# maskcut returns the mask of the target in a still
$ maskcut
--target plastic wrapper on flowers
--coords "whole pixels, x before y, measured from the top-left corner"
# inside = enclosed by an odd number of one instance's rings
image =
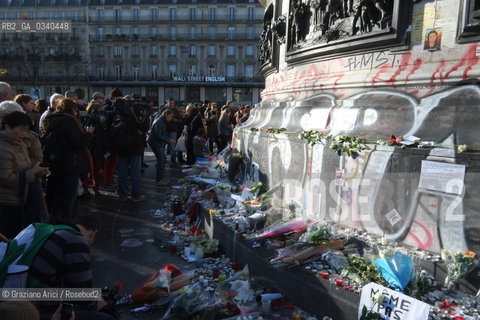
[[[298,220],[294,220],[279,225],[270,227],[263,230],[253,236],[256,239],[278,238],[290,233],[302,233],[306,230],[309,225],[309,221]]]
[[[316,245],[328,243],[332,238],[332,225],[322,221],[323,222],[317,222],[309,225],[305,233],[303,233],[299,239],[299,242],[303,242],[312,245]]]
[[[375,259],[373,263],[381,273],[383,278],[384,278],[392,289],[403,291],[408,284],[412,278],[413,268],[413,263],[411,259],[407,256],[399,252],[394,252],[389,258],[387,256]]]
[[[197,282],[197,284],[184,288],[181,292],[179,291],[176,296],[170,304],[162,319],[173,319],[178,320],[185,319],[192,319],[198,316],[200,317],[203,312],[205,312],[210,307],[214,305],[213,299],[201,288],[201,284]]]
[[[151,303],[157,300],[162,296],[166,296],[190,283],[190,280],[188,276],[181,273],[179,269],[171,265],[166,265],[158,271],[143,284],[132,293],[132,300],[136,303]]]
[[[251,288],[244,283],[249,281],[249,270],[247,265],[242,270],[234,274],[234,275],[223,281],[217,286],[216,293],[215,295],[219,297],[222,304],[225,304],[233,302],[238,303],[245,302],[249,301],[254,298],[253,293],[249,291]],[[248,294],[251,293],[251,295]]]
[[[349,267],[351,265],[350,264],[347,257],[340,251],[335,251],[331,250],[322,254],[322,260],[326,262],[330,266],[338,272],[340,272],[344,269]]]
[[[301,243],[297,243],[283,248],[276,249],[276,256],[272,259],[270,261],[271,264],[276,267],[286,266],[289,265],[282,261],[284,258],[296,255],[305,249],[306,245]]]
[[[478,261],[471,256],[467,255],[463,253],[457,253],[450,257],[447,263],[447,276],[445,280],[445,284],[448,289],[452,289],[458,281],[474,268],[474,266],[478,264]]]
[[[219,240],[217,239],[212,239],[202,238],[200,239],[192,242],[197,246],[195,247],[202,247],[205,254],[212,254],[217,252],[218,250]]]

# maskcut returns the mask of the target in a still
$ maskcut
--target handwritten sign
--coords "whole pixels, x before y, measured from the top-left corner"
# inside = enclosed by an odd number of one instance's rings
[[[369,310],[380,314],[382,319],[401,320],[427,320],[429,315],[430,305],[427,304],[411,297],[384,287],[375,283],[368,283],[362,290],[358,315],[358,319],[361,319],[362,310],[364,306]],[[373,298],[378,292],[382,293],[384,296],[383,302],[379,303],[374,303]]]
[[[423,160],[422,162],[420,179],[419,184],[419,188],[438,191],[451,194],[463,194],[464,187],[465,165],[454,164]]]

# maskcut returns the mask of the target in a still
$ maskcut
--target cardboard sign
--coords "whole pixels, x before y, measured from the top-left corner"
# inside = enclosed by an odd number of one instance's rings
[[[369,283],[363,287],[358,312],[358,319],[361,320],[362,310],[365,305],[367,309],[380,314],[382,319],[397,320],[427,320],[429,315],[430,308],[431,306],[414,298],[392,290],[375,283]],[[383,293],[384,297],[383,303],[374,303],[373,298],[377,292]]]

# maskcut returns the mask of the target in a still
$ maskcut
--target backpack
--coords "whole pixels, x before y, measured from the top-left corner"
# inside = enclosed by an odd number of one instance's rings
[[[30,225],[19,233],[17,236],[8,243],[0,243],[0,287],[6,288],[11,286],[14,275],[13,273],[9,278],[8,270],[17,267],[25,267],[25,273],[33,262],[38,252],[49,237],[57,230],[74,230],[73,228],[63,225],[55,225],[39,223],[35,223]],[[22,283],[17,283],[17,287],[38,287],[40,284],[38,280],[29,275],[28,278],[28,282],[26,276],[22,278]]]
[[[110,126],[107,137],[108,145],[112,151],[121,156],[132,155],[132,150],[135,150],[138,144],[140,143],[138,133],[135,131],[137,130],[129,121],[128,116],[120,114],[115,116]]]
[[[59,164],[61,160],[62,150],[62,144],[63,142],[59,135],[58,130],[53,130],[48,132],[43,136],[42,141],[43,163],[47,166],[51,168],[55,168]]]

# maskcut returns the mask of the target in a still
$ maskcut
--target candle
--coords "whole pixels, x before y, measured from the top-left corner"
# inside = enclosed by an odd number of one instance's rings
[[[388,240],[384,235],[381,239],[381,245],[383,246],[387,246],[388,244]]]
[[[338,286],[342,286],[343,284],[343,280],[339,278],[335,279],[335,284]]]
[[[319,273],[322,278],[324,279],[328,279],[329,277],[329,273],[324,271],[323,271]]]

